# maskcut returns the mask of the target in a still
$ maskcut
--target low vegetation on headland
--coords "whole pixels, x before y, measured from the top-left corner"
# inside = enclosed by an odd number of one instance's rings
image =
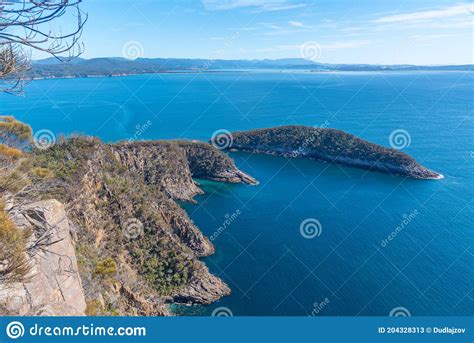
[[[304,126],[284,126],[232,133],[232,144],[227,147],[231,149],[299,158],[308,158],[332,163],[345,165],[418,179],[435,179],[442,178],[441,174],[432,171],[418,163],[415,159],[397,149],[384,147],[364,140],[339,130],[324,128],[316,128]]]
[[[213,245],[192,222],[177,201],[193,201],[193,197],[203,192],[192,178],[207,179],[222,182],[257,184],[256,180],[238,169],[231,158],[210,144],[192,141],[149,141],[106,144],[94,137],[74,136],[49,142],[33,141],[31,127],[10,117],[0,117],[0,311],[6,314],[170,315],[166,303],[209,304],[230,293],[229,287],[221,280],[210,273],[200,258],[214,253]],[[232,144],[225,148],[293,157],[304,157],[418,178],[435,178],[440,175],[423,167],[408,155],[367,142],[341,131],[294,126],[233,133],[231,138]],[[50,284],[48,280],[59,278],[63,267],[76,280],[65,289],[63,283]],[[24,288],[31,292],[46,292],[37,296],[56,303],[46,309],[32,300],[31,295],[24,293]],[[72,305],[54,296],[70,291],[70,298],[78,300]],[[16,306],[11,294],[22,299],[21,306]],[[64,267],[64,258],[71,262]]]
[[[1,220],[1,244],[9,251],[27,259],[29,254],[16,247],[10,248],[8,235],[13,235],[12,226],[21,215],[32,218],[24,206],[34,204],[36,218],[29,223],[37,240],[36,225],[47,216],[42,213],[45,202],[55,199],[63,204],[74,231],[74,248],[88,314],[121,315],[167,315],[166,302],[208,304],[231,292],[228,286],[210,273],[200,258],[213,253],[214,247],[193,223],[175,200],[193,201],[195,195],[202,193],[193,177],[206,178],[218,181],[256,183],[251,177],[237,169],[232,159],[209,144],[178,141],[163,141],[105,144],[96,138],[79,136],[59,139],[48,147],[34,143],[30,135],[22,138],[21,154],[6,153],[1,155],[2,169],[0,177],[0,190],[2,197],[14,211],[2,211],[4,218],[13,217],[11,221]],[[18,245],[24,245],[22,240],[16,239]],[[3,144],[13,149],[14,144]]]

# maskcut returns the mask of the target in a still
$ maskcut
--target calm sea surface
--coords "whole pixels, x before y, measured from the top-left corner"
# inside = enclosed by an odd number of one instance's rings
[[[373,172],[309,161],[232,152],[238,166],[259,180],[259,186],[221,184],[203,181],[202,186],[208,192],[197,198],[198,204],[185,206],[192,218],[206,235],[211,236],[221,227],[225,227],[215,238],[216,254],[204,260],[210,269],[228,283],[233,294],[208,307],[176,308],[179,313],[207,315],[220,306],[236,315],[385,315],[395,308],[403,307],[414,316],[472,315],[474,310],[473,232],[474,92],[474,73],[453,72],[359,73],[231,73],[147,75],[115,78],[64,79],[35,81],[27,85],[25,97],[0,96],[0,113],[12,115],[32,125],[35,131],[46,129],[58,134],[83,133],[100,136],[105,142],[130,139],[184,138],[207,140],[217,129],[238,130],[293,124],[315,125],[341,129],[388,147],[390,133],[399,128],[409,133],[410,145],[402,149],[428,167],[445,175],[445,179],[433,181],[414,181]],[[320,235],[308,240],[300,233],[300,223],[309,218],[317,219],[321,225]],[[381,242],[392,234],[393,239],[386,244]]]

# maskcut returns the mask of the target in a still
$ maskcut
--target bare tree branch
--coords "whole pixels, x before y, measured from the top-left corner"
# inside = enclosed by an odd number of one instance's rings
[[[83,50],[83,45],[80,41],[84,26],[88,18],[81,10],[79,5],[83,0],[20,0],[12,1],[0,0],[0,91],[12,93],[22,92],[25,72],[31,68],[31,56],[24,51],[31,49],[48,53],[62,61],[71,59],[82,54]],[[64,34],[60,28],[54,31],[50,24],[57,22],[62,17],[67,15],[70,23],[70,18],[74,18],[74,25]]]

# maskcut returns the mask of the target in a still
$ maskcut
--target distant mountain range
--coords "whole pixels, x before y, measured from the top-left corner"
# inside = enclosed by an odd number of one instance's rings
[[[406,65],[381,65],[359,64],[332,64],[318,63],[300,58],[252,60],[224,60],[161,58],[140,58],[133,60],[117,57],[87,59],[77,58],[71,61],[63,62],[55,58],[51,58],[34,61],[28,76],[32,78],[86,77],[103,76],[111,76],[174,72],[196,72],[253,69],[307,70],[313,72],[336,71],[393,71],[416,70],[444,70],[448,71],[461,70],[474,71],[474,65],[452,65],[430,66]]]

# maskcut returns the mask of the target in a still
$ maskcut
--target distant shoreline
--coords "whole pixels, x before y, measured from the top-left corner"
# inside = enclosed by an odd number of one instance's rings
[[[383,70],[328,70],[280,69],[227,69],[225,70],[170,70],[153,72],[135,73],[106,74],[90,75],[74,75],[52,76],[37,77],[27,78],[27,81],[31,81],[55,79],[69,79],[92,78],[112,78],[133,76],[146,75],[171,74],[214,74],[238,72],[244,72],[283,73],[289,73],[287,74],[295,73],[318,74],[343,74],[382,73],[404,73],[423,72],[427,73],[452,72],[474,72],[474,70],[470,69],[449,70],[447,69],[421,69],[399,70],[389,70],[391,69]]]
[[[55,76],[50,76],[38,77],[28,78],[29,81],[43,80],[54,79],[66,79],[87,78],[112,78],[119,77],[136,76],[143,75],[166,74],[186,74],[209,73],[215,73],[228,72],[226,71],[211,71],[201,72],[195,71],[197,72],[189,71],[162,71],[158,72],[139,73],[121,74],[112,74],[90,75],[83,75],[77,76],[73,75]]]
[[[104,77],[114,77],[155,74],[183,74],[239,72],[255,73],[260,72],[285,73],[321,73],[374,72],[437,71],[474,71],[474,65],[470,64],[460,65],[445,65],[429,66],[402,64],[397,65],[341,64],[319,63],[315,61],[301,58],[297,58],[270,60],[232,60],[208,59],[139,58],[131,60],[122,57],[105,57],[89,59],[76,58],[68,61],[63,61],[53,58],[49,58],[44,60],[34,61],[30,70],[24,74],[30,80],[61,78],[81,78]]]

